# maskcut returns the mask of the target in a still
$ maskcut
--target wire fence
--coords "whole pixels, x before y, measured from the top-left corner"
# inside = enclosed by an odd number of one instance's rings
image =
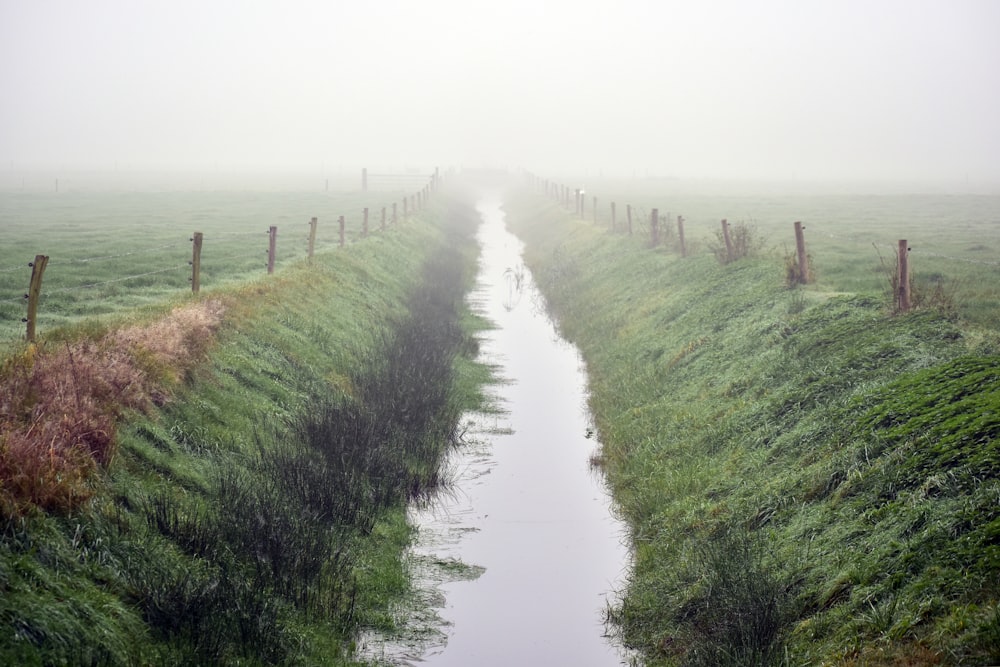
[[[131,230],[127,239],[100,237],[97,231],[81,232],[79,244],[47,234],[52,260],[27,257],[21,265],[11,265],[8,259],[0,270],[0,349],[24,340],[38,330],[49,330],[85,319],[103,316],[146,305],[161,303],[183,293],[261,277],[279,267],[313,259],[313,255],[358,243],[424,209],[442,181],[436,174],[422,189],[401,198],[406,203],[378,201],[383,206],[365,207],[352,215],[292,222],[287,220],[266,230],[227,229],[182,234],[176,231],[151,233],[147,243],[142,243],[142,233]],[[28,315],[35,311],[35,327],[30,326]],[[197,253],[194,249],[195,235],[200,236]],[[109,253],[103,248],[121,248]],[[36,278],[40,288],[34,290]]]
[[[837,291],[888,291],[899,298],[899,290],[912,285],[975,323],[994,328],[1000,319],[1000,219],[1000,198],[933,196],[917,197],[887,196],[853,197],[845,196],[818,196],[814,201],[804,197],[760,197],[755,203],[769,216],[778,210],[784,217],[799,204],[804,210],[800,221],[813,216],[808,228],[793,217],[759,221],[748,215],[737,224],[758,234],[758,222],[770,235],[779,234],[779,246],[765,248],[764,254],[779,254],[783,245],[786,274],[793,277],[796,261],[801,268],[811,262],[810,275],[821,275],[825,288]],[[651,186],[644,190],[631,189],[628,196],[597,194],[590,189],[575,188],[528,173],[524,174],[529,187],[579,219],[606,228],[611,234],[628,235],[646,247],[688,256],[709,251],[725,262],[733,223],[721,217],[705,217],[705,210],[721,213],[725,206],[747,207],[750,196],[700,195],[656,195]],[[690,218],[683,212],[649,205],[652,200],[673,201],[678,210],[695,202]],[[895,274],[901,265],[909,271],[905,280]],[[800,242],[804,257],[795,257]]]

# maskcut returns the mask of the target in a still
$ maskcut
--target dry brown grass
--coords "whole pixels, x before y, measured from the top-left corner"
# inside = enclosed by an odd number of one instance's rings
[[[12,516],[38,508],[50,511],[67,511],[91,496],[93,473],[111,463],[115,453],[115,422],[125,410],[146,410],[169,399],[170,389],[204,357],[226,310],[220,301],[206,301],[178,308],[153,323],[114,330],[97,340],[81,339],[51,347],[27,345],[22,352],[5,360],[0,370],[0,515]]]

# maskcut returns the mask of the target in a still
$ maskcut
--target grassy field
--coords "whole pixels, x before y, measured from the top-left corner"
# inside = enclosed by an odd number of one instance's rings
[[[526,259],[567,337],[579,345],[588,366],[593,411],[614,496],[633,531],[636,564],[622,602],[609,611],[624,640],[653,665],[993,665],[1000,661],[1000,337],[996,325],[997,267],[977,262],[997,253],[996,208],[978,198],[914,203],[900,197],[795,201],[742,198],[681,200],[675,210],[688,217],[701,248],[685,259],[668,245],[652,251],[643,238],[609,233],[607,220],[579,219],[537,193],[510,198],[508,221],[527,244]],[[906,236],[919,248],[961,258],[942,260],[940,272],[969,288],[954,295],[956,305],[928,303],[905,316],[896,314],[872,244]],[[713,226],[721,218],[755,220],[761,233],[791,235],[791,222],[802,218],[819,275],[813,284],[792,289],[786,282],[782,252],[765,252],[724,265],[712,254]],[[675,204],[635,194],[634,205]],[[914,255],[918,272],[931,260]]]
[[[696,187],[675,181],[589,181],[585,193],[585,219],[594,221],[593,197],[597,196],[597,226],[611,227],[611,202],[615,202],[617,232],[626,233],[626,206],[633,206],[633,232],[638,243],[648,242],[650,212],[657,207],[667,247],[674,248],[677,244],[676,219],[679,214],[685,221],[685,239],[694,255],[717,245],[721,219],[754,227],[761,244],[760,253],[782,258],[795,252],[794,221],[802,221],[817,285],[830,292],[880,294],[890,289],[885,270],[894,268],[897,240],[906,238],[911,249],[910,262],[915,291],[927,299],[947,299],[968,322],[989,327],[1000,321],[1000,196],[985,194],[887,194],[827,193],[784,186],[761,187],[734,194],[717,186]]]
[[[43,281],[38,327],[39,331],[174,299],[191,290],[192,233],[203,232],[201,289],[209,290],[259,277],[266,272],[269,226],[278,226],[276,266],[287,266],[307,256],[309,219],[318,217],[316,253],[339,245],[339,216],[344,215],[348,244],[362,238],[363,208],[369,208],[369,231],[378,233],[382,208],[386,206],[387,224],[391,223],[393,201],[398,203],[398,215],[402,217],[402,192],[242,192],[238,191],[176,192],[107,192],[86,190],[63,192],[0,192],[0,220],[5,236],[0,255],[0,349],[24,334],[25,299],[31,275],[29,264],[38,253],[50,257]]]
[[[474,272],[474,210],[443,201],[433,211],[347,248],[319,253],[312,265],[291,262],[272,276],[217,288],[169,314],[118,310],[103,321],[46,332],[38,347],[19,346],[3,360],[0,424],[5,429],[0,461],[0,664],[240,664],[353,664],[352,643],[358,629],[393,625],[393,604],[409,587],[401,559],[411,535],[405,520],[406,503],[438,485],[439,457],[456,441],[459,412],[477,404],[482,369],[468,360],[475,351],[463,298]],[[59,437],[42,446],[40,461],[26,462],[24,445],[41,430]],[[82,465],[37,478],[30,472],[54,463],[58,454]],[[183,326],[194,314],[211,323],[201,327]],[[79,443],[62,446],[67,435],[79,436]]]

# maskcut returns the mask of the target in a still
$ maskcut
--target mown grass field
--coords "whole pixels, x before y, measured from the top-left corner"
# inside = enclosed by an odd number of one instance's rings
[[[38,324],[39,332],[90,318],[102,318],[121,310],[159,304],[182,296],[191,289],[192,233],[203,232],[201,283],[203,291],[237,284],[266,274],[269,226],[277,226],[276,267],[289,266],[307,256],[310,218],[317,217],[316,253],[339,246],[339,216],[345,216],[346,243],[358,241],[363,234],[363,209],[369,208],[369,230],[373,234],[379,231],[383,206],[389,225],[394,201],[401,219],[403,192],[271,192],[265,191],[111,192],[82,190],[59,192],[0,192],[0,223],[5,233],[0,252],[0,349],[24,334],[25,299],[31,275],[30,263],[38,254],[50,256],[44,277]]]
[[[535,191],[510,198],[507,221],[527,243],[526,259],[567,337],[580,347],[590,375],[591,403],[614,495],[633,532],[636,564],[622,602],[609,611],[623,638],[652,665],[991,665],[1000,662],[1000,344],[997,267],[977,262],[997,253],[996,207],[980,199],[943,201],[931,216],[928,203],[900,197],[814,202],[810,217],[803,202],[703,198],[676,206],[655,194],[633,200],[684,214],[700,247],[683,259],[669,243],[653,251],[642,237],[610,233],[606,220],[580,219]],[[944,281],[966,286],[907,314],[897,315],[872,242],[894,243],[896,237],[913,239],[914,247],[975,261],[938,258]],[[790,235],[793,220],[806,220],[808,244],[817,270],[815,283],[793,288],[787,284],[782,252],[765,252],[722,265],[711,252],[717,218],[756,220],[760,233]],[[912,255],[916,273],[926,272],[932,258]]]
[[[312,264],[292,261],[273,275],[215,288],[164,319],[163,304],[138,311],[121,308],[96,324],[89,318],[44,333],[37,347],[19,345],[4,358],[0,377],[7,391],[0,403],[4,433],[0,461],[0,663],[29,665],[354,664],[353,643],[359,628],[391,628],[395,601],[408,590],[401,556],[410,539],[405,504],[439,485],[439,457],[457,440],[458,414],[476,404],[484,370],[469,361],[475,350],[463,297],[474,272],[474,210],[443,201],[433,211],[345,248],[318,253]],[[169,317],[205,308],[222,314],[217,326],[177,331]],[[30,436],[42,429],[46,406],[55,406],[58,441],[32,449]],[[175,337],[181,353],[193,355],[183,365],[157,348]],[[72,464],[35,480],[31,471],[48,471],[58,454]],[[65,382],[45,379],[61,365]],[[82,425],[75,420],[86,411],[97,416]],[[38,450],[39,461],[17,460]]]

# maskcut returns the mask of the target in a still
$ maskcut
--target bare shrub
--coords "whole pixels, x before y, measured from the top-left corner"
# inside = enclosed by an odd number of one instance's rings
[[[815,282],[815,274],[812,255],[807,254],[807,275],[802,275],[800,268],[797,252],[794,251],[790,252],[786,252],[784,256],[785,283],[787,287],[793,288],[803,284],[807,284]]]
[[[716,232],[716,241],[710,245],[710,249],[718,261],[723,265],[744,258],[757,256],[764,247],[765,240],[759,233],[755,224],[741,221],[734,224],[729,225],[731,253],[725,242],[724,235],[720,227]]]

